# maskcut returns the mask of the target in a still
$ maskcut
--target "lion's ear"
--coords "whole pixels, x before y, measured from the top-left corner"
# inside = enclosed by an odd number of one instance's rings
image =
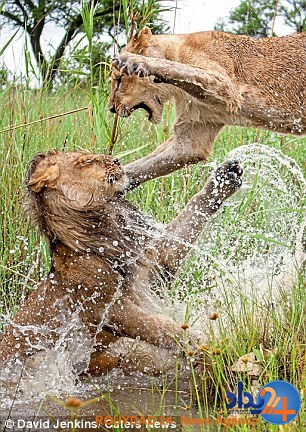
[[[46,186],[51,187],[55,187],[56,181],[59,177],[59,169],[58,165],[50,165],[50,166],[39,168],[31,174],[27,182],[27,187],[36,193],[40,192],[42,188]]]
[[[152,37],[152,33],[149,27],[145,26],[136,36],[137,44],[138,44],[140,49],[148,47],[151,39]]]

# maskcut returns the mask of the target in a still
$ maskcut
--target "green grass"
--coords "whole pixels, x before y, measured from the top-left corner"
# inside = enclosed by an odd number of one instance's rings
[[[85,149],[98,152],[108,152],[113,120],[107,108],[107,92],[103,89],[88,92],[79,88],[69,89],[61,88],[51,93],[11,86],[4,90],[0,96],[2,115],[0,119],[0,131],[11,125],[21,125],[55,114],[69,112],[81,107],[91,106],[88,110],[55,118],[0,134],[1,197],[0,294],[0,310],[3,315],[13,315],[22,301],[34,287],[34,282],[39,280],[48,270],[49,258],[45,244],[24,216],[22,207],[24,179],[29,161],[37,153],[51,149]],[[301,273],[299,281],[289,292],[284,292],[277,306],[269,298],[264,307],[256,298],[245,301],[238,311],[235,305],[233,289],[224,277],[224,290],[227,294],[224,309],[227,314],[210,323],[209,354],[213,361],[212,369],[203,378],[190,404],[196,403],[203,411],[204,417],[208,404],[211,415],[217,417],[218,410],[225,410],[225,390],[234,389],[239,379],[245,382],[245,388],[250,389],[251,377],[231,371],[231,367],[238,358],[250,352],[255,352],[261,372],[257,379],[260,385],[276,379],[285,379],[295,385],[301,393],[306,386],[305,368],[306,314],[306,298],[305,279]],[[162,223],[172,219],[194,193],[199,190],[210,168],[201,164],[183,170],[168,177],[148,182],[128,195],[143,210]],[[229,233],[227,238],[216,237],[211,253],[217,257],[219,249],[233,240],[233,231],[238,237],[242,220],[248,228],[242,236],[248,248],[236,251],[237,262],[243,259],[263,241],[269,255],[271,247],[265,239],[254,236],[249,228],[254,226],[259,230],[265,226],[267,214],[264,207],[264,191],[268,189],[262,188],[251,190],[234,212],[227,206],[222,216],[222,232]],[[117,142],[114,150],[124,163],[149,153],[169,135],[174,112],[169,106],[165,111],[163,124],[155,128],[137,111],[129,120],[119,121]],[[285,155],[294,158],[305,174],[306,170],[305,151],[306,139],[289,136],[281,136],[264,131],[227,127],[215,142],[212,160],[223,161],[229,151],[243,144],[258,142],[281,150]],[[196,266],[191,258],[180,278],[180,284],[187,280],[194,297],[211,289],[201,266]],[[306,208],[305,197],[301,193],[300,213],[296,219],[300,221]],[[302,426],[303,419],[298,420],[284,430],[303,430]],[[279,217],[287,217],[293,209],[281,207]],[[266,430],[267,424],[263,421],[256,430]],[[250,430],[245,427],[234,427],[226,430]],[[183,297],[185,293],[173,292]],[[269,430],[279,430],[272,426]],[[174,289],[179,289],[179,282]]]

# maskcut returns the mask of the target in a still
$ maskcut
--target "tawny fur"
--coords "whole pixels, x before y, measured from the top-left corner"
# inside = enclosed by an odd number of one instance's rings
[[[30,165],[27,181],[28,199],[27,205],[29,215],[49,241],[52,262],[50,273],[29,296],[7,328],[0,345],[0,361],[1,369],[9,363],[13,364],[17,359],[23,363],[37,352],[53,347],[61,332],[69,323],[76,319],[82,325],[78,330],[78,339],[92,340],[95,347],[88,370],[93,373],[109,370],[116,366],[120,358],[120,348],[111,351],[110,345],[122,341],[122,337],[139,340],[161,348],[177,351],[178,346],[195,340],[191,332],[187,338],[184,330],[170,319],[153,313],[147,299],[151,284],[162,279],[169,282],[197,239],[208,219],[225,199],[231,195],[240,185],[241,170],[236,162],[225,163],[209,179],[201,192],[194,196],[182,212],[166,228],[156,224],[140,212],[122,196],[127,180],[118,160],[110,156],[98,155],[81,152],[51,152],[35,156]]]
[[[138,184],[144,180],[166,174],[188,164],[207,159],[211,155],[213,141],[224,125],[250,126],[262,128],[286,134],[305,135],[306,131],[306,32],[284,37],[255,39],[245,36],[212,31],[183,35],[153,35],[147,26],[123,49],[119,58],[113,62],[110,105],[112,111],[126,117],[135,109],[144,108],[148,111],[150,120],[155,123],[160,122],[164,102],[169,99],[174,99],[176,106],[176,117],[173,136],[152,154],[128,166],[127,170],[131,183]]]

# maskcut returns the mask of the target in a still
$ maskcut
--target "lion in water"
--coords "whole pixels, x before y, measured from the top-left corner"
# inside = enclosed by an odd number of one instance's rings
[[[81,344],[92,340],[91,360],[81,367],[78,372],[100,373],[108,371],[120,363],[122,356],[114,347],[123,341],[139,339],[142,343],[175,352],[197,342],[192,332],[166,317],[153,312],[147,303],[146,296],[152,284],[161,279],[170,285],[175,274],[203,230],[209,217],[215,213],[223,202],[240,187],[242,171],[237,161],[228,161],[222,164],[208,179],[202,190],[193,197],[178,216],[166,226],[156,223],[143,214],[123,196],[127,178],[119,160],[111,156],[81,152],[65,152],[52,151],[36,156],[30,164],[27,179],[27,212],[48,240],[51,256],[51,270],[28,297],[12,321],[7,325],[4,336],[0,344],[0,362],[2,371],[7,364],[25,364],[38,353],[52,348],[60,338],[64,328],[78,320],[78,337]]]
[[[149,179],[167,174],[189,164],[205,161],[210,157],[214,140],[225,125],[233,125],[263,128],[282,133],[300,136],[306,134],[306,32],[289,36],[257,39],[241,35],[233,35],[221,32],[211,31],[180,35],[152,35],[151,30],[147,26],[135,36],[122,51],[119,58],[113,61],[110,100],[110,110],[122,117],[128,117],[134,110],[142,108],[147,111],[149,120],[154,123],[160,123],[165,102],[171,98],[175,101],[176,117],[173,129],[173,136],[149,155],[128,165],[126,169],[132,187]]]

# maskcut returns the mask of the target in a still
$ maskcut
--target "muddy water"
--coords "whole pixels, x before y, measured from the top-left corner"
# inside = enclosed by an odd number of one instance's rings
[[[75,426],[75,430],[92,430],[96,428],[94,422],[101,422],[100,430],[199,430],[215,430],[215,427],[194,426],[190,429],[188,424],[206,415],[199,410],[204,410],[204,406],[196,409],[194,397],[194,389],[187,376],[173,376],[153,378],[137,373],[126,375],[117,370],[107,378],[83,378],[75,387],[75,391],[68,397],[56,397],[48,395],[41,400],[26,400],[26,395],[21,399],[15,401],[5,408],[0,408],[1,431],[18,430],[28,431],[33,430],[73,430],[72,425]],[[144,422],[152,423],[150,427],[144,424]],[[162,428],[158,423],[164,423]]]

